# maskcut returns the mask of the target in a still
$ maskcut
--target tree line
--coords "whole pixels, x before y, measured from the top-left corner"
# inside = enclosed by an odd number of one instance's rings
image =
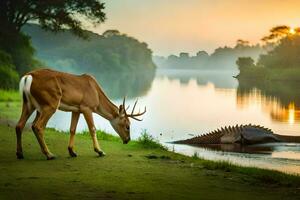
[[[292,28],[288,26],[277,26],[272,28],[267,36],[263,37],[262,40],[265,44],[265,48],[267,49],[267,54],[261,54],[256,63],[251,56],[238,58],[237,62],[240,72],[238,76],[239,79],[247,79],[258,78],[261,80],[293,80],[297,81],[300,80],[300,28]]]
[[[87,41],[75,36],[68,30],[57,34],[45,31],[38,25],[31,24],[24,27],[23,31],[31,37],[32,43],[37,52],[36,57],[46,65],[63,71],[79,73],[87,72],[95,74],[114,71],[115,72],[150,70],[156,69],[152,59],[152,51],[149,49],[147,44],[125,34],[120,33],[118,30],[107,30],[101,35],[88,31],[83,31],[88,37]]]
[[[258,56],[265,50],[259,45],[250,45],[248,41],[243,40],[239,39],[234,47],[230,47],[226,46],[215,49],[213,53],[209,55],[206,51],[201,50],[194,56],[190,56],[188,53],[182,52],[178,55],[180,56],[174,55],[170,55],[167,57],[155,56],[154,61],[158,67],[164,68],[183,69],[207,69],[236,70],[235,62],[238,57],[249,56],[249,55],[254,58],[258,58]]]

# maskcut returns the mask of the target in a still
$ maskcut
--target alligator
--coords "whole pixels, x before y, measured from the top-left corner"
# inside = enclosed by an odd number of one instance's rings
[[[288,136],[275,134],[271,129],[267,128],[257,125],[247,124],[249,125],[242,125],[230,126],[213,131],[206,134],[197,136],[189,139],[181,140],[172,143],[180,144],[201,145],[205,146],[207,145],[234,144],[238,144],[241,146],[251,145],[253,144],[276,143],[282,142],[287,143],[300,143],[300,136]]]

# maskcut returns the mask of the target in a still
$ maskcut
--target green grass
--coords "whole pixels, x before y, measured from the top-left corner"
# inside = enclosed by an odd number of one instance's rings
[[[5,101],[1,102],[0,100],[0,119],[9,119],[15,121],[17,121],[19,117],[21,114],[21,103],[19,102],[9,102]]]
[[[6,101],[10,102],[15,101],[20,101],[21,99],[21,95],[20,97],[19,91],[13,90],[6,90],[0,89],[0,102]]]

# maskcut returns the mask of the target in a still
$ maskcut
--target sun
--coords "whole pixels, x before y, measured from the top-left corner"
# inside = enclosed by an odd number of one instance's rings
[[[290,27],[289,33],[291,34],[295,34],[296,33],[295,29],[291,28]]]

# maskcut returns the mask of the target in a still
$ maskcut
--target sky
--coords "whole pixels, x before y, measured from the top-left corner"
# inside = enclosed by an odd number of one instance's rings
[[[242,39],[247,40],[254,44],[259,42],[262,37],[267,34],[269,29],[277,25],[288,25],[292,27],[300,26],[300,0],[103,0],[106,4],[105,12],[107,16],[105,23],[95,27],[88,27],[93,31],[101,34],[108,29],[117,29],[121,32],[134,37],[141,41],[146,42],[153,51],[153,55],[160,55],[165,56],[182,52],[187,52],[193,55],[200,50],[205,50],[211,54],[215,48],[222,46],[234,46],[237,39]]]

